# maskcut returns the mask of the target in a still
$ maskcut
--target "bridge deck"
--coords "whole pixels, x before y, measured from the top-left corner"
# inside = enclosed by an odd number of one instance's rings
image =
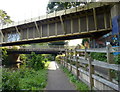
[[[1,39],[1,41],[0,45],[5,46],[16,45],[23,44],[36,43],[53,41],[74,39],[78,38],[91,37],[95,37],[99,35],[100,36],[107,33],[111,31],[112,27],[111,25],[110,10],[111,3],[92,3],[85,6],[79,7],[74,8],[60,11],[53,13],[47,14],[49,15],[39,17],[31,20],[27,20],[23,22],[21,22],[17,24],[5,26],[2,27],[4,28],[0,28],[1,29],[4,36],[0,35]],[[10,40],[10,35],[15,35],[15,34],[19,35],[20,39],[12,42]],[[15,39],[15,36],[14,37]]]

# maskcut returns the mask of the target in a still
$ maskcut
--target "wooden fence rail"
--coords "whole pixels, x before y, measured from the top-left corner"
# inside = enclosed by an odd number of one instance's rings
[[[118,75],[120,75],[120,65],[116,64],[115,65],[113,61],[113,57],[114,57],[112,53],[115,52],[117,52],[117,49],[116,51],[112,49],[110,45],[106,46],[108,47],[101,49],[103,48],[97,49],[77,49],[71,50],[73,49],[69,50],[67,49],[65,53],[65,56],[64,57],[60,57],[62,58],[61,60],[61,64],[69,70],[75,75],[76,75],[76,77],[85,83],[91,88],[89,89],[104,90],[112,90],[116,92],[120,91],[120,80],[116,81],[114,77],[118,77],[118,79],[120,79]],[[106,53],[106,58],[107,62],[105,62],[93,59],[90,54],[91,52],[104,53]],[[109,78],[107,78],[103,76],[101,76],[101,74],[102,72],[106,71],[107,71],[107,77]],[[99,71],[96,70],[97,67]],[[115,71],[114,73],[111,71]],[[99,73],[100,70],[101,72],[101,73]],[[105,75],[104,72],[103,75]],[[101,70],[103,69],[104,71]],[[119,50],[118,52],[120,52]]]

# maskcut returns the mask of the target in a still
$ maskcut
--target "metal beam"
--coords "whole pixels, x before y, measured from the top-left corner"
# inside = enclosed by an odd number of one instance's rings
[[[55,23],[55,34],[57,37],[57,23]]]
[[[81,33],[81,27],[80,18],[78,18],[78,23],[79,33]]]
[[[104,12],[104,25],[106,29],[107,27],[107,21],[106,16],[106,12]]]
[[[33,26],[33,39],[35,39],[35,30]]]
[[[66,34],[65,27],[62,17],[63,16],[58,16],[60,17],[61,25],[62,23],[62,28],[64,32],[64,34]]]
[[[27,41],[29,39],[29,35],[28,28],[27,29]]]
[[[47,35],[49,38],[49,24],[47,24]]]
[[[89,27],[88,22],[89,24],[87,12],[86,14],[86,22],[87,32],[89,32]]]
[[[73,35],[73,19],[71,19],[71,32]]]
[[[36,29],[37,29],[39,36],[40,38],[40,33],[39,28],[36,21],[34,21]]]
[[[93,8],[93,14],[94,18],[95,30],[99,29],[97,27],[97,23],[96,12],[95,8]]]
[[[40,27],[41,35],[42,38],[42,30],[43,32],[42,28],[42,24]]]
[[[20,33],[16,25],[15,27],[16,31],[19,35],[20,37]]]

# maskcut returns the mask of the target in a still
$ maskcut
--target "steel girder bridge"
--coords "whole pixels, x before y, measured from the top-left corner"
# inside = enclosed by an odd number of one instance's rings
[[[65,50],[61,50],[51,49],[20,49],[16,50],[12,49],[9,49],[7,50],[8,54],[32,54],[30,53],[35,52],[37,54],[61,54],[65,52]]]
[[[58,45],[60,46],[55,46],[54,44],[51,48],[51,46],[46,46],[42,45],[44,46],[34,46],[36,47],[32,46],[25,46],[27,47],[22,46],[18,49],[16,49],[8,48],[7,51],[8,54],[31,54],[31,52],[35,52],[37,54],[60,54],[64,53],[66,48],[62,46]]]
[[[87,4],[87,5],[65,10],[59,11],[35,18],[30,19],[25,21],[11,24],[0,27],[0,46],[8,46],[25,44],[34,43],[38,43],[54,41],[65,40],[75,39],[79,38],[92,37],[98,37],[103,35],[111,31],[112,30],[111,15],[111,6],[114,4],[112,3],[89,3],[91,4]],[[10,40],[11,39],[13,40]]]

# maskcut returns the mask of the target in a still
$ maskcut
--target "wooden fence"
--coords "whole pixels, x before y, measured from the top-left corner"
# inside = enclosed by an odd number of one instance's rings
[[[91,88],[89,89],[100,90],[111,90],[117,92],[120,90],[120,65],[116,64],[115,65],[113,61],[113,57],[114,57],[112,53],[118,51],[118,48],[111,48],[111,47],[109,44],[106,48],[92,49],[76,49],[72,50],[74,49],[69,50],[67,49],[64,57],[60,57],[63,59],[61,59],[61,63],[64,67],[68,68],[69,71],[75,75],[76,75],[78,79],[79,79],[85,83]],[[92,58],[90,54],[91,52],[106,53],[106,56],[107,62],[99,61]],[[104,72],[104,70],[106,71],[107,69],[107,77],[101,75],[106,75],[104,74],[98,72],[101,71],[102,72]],[[116,77],[114,76],[118,77],[119,81],[115,81],[115,78],[114,80],[113,76]],[[97,72],[95,68],[95,67],[98,68],[99,71],[98,70]],[[113,70],[117,72],[115,73],[111,72],[114,71]]]

